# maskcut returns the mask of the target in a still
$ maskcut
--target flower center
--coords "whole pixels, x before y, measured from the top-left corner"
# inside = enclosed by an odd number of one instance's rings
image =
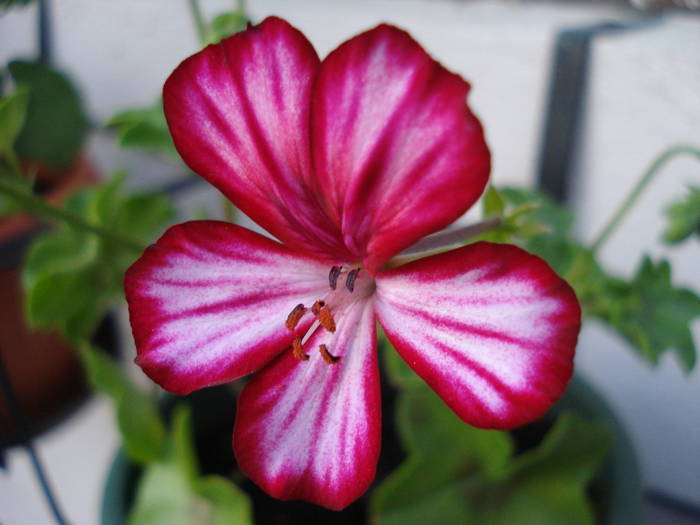
[[[315,320],[303,338],[297,336],[292,342],[292,354],[301,361],[309,361],[309,356],[304,349],[304,345],[319,328],[331,333],[335,333],[344,313],[358,300],[366,295],[364,291],[370,284],[372,280],[366,272],[362,272],[362,268],[358,266],[352,267],[332,266],[328,274],[329,292],[325,297],[317,300],[309,307],[301,303],[296,305],[288,315],[285,324],[288,330],[294,331],[301,320],[308,312],[315,316]],[[340,360],[340,356],[333,355],[326,344],[320,344],[318,350],[322,358],[329,364],[337,364]],[[364,289],[356,292],[357,287]]]

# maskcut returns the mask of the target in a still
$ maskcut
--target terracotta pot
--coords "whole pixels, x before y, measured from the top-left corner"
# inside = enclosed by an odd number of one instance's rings
[[[40,227],[34,218],[24,213],[19,213],[0,219],[0,357],[10,379],[25,420],[27,433],[31,436],[47,429],[73,411],[86,396],[87,390],[81,366],[77,354],[55,331],[31,331],[25,322],[23,294],[21,283],[21,267],[26,247]],[[45,185],[41,180],[48,180],[40,174],[37,183],[44,186],[43,196],[50,204],[59,205],[80,188],[97,182],[98,177],[89,162],[81,158],[57,180]],[[15,444],[23,438],[11,417],[6,397],[0,394],[0,446],[5,447]],[[112,341],[111,348],[115,348],[116,331],[113,322],[109,321],[101,329],[102,337]]]

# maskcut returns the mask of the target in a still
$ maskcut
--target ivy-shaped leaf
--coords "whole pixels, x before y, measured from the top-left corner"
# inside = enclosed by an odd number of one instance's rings
[[[645,257],[632,280],[628,282],[616,279],[610,281],[607,290],[614,307],[598,312],[597,316],[606,321],[645,357],[655,365],[664,351],[674,349],[687,372],[692,369],[696,361],[696,351],[689,324],[700,315],[700,297],[690,290],[673,286],[671,280],[671,267],[667,261],[662,261],[656,264],[649,258]]]
[[[597,471],[607,449],[609,434],[603,426],[571,414],[563,414],[538,447],[518,456],[513,456],[514,443],[509,433],[477,429],[464,423],[427,387],[416,383],[400,393],[397,416],[399,431],[407,457],[406,461],[373,492],[370,509],[373,521],[380,525],[422,525],[426,523],[448,525],[456,523],[485,525],[540,524],[560,524],[591,525],[595,522],[586,494],[586,486]]]
[[[114,116],[107,122],[106,126],[113,128],[117,131],[117,142],[121,147],[153,152],[179,162],[180,158],[175,148],[164,116],[162,99],[158,99],[152,106],[127,110],[121,112]]]
[[[116,409],[118,426],[125,451],[132,460],[144,464],[162,459],[165,452],[165,427],[153,398],[134,385],[116,361],[103,352],[90,346],[83,341],[78,347],[83,364],[93,388],[111,397]]]
[[[31,324],[38,327],[58,327],[71,339],[86,338],[90,336],[114,300],[122,294],[123,273],[135,258],[134,252],[95,235],[64,226],[37,236],[30,248],[24,269],[23,283],[25,288],[27,316]],[[66,201],[64,208],[87,222],[147,243],[160,233],[174,216],[174,209],[167,196],[155,194],[123,194],[123,175],[117,174],[101,186],[84,189]]]
[[[175,412],[167,446],[167,452],[163,459],[150,465],[146,468],[138,486],[135,504],[128,518],[129,525],[227,525],[232,524],[243,525],[252,524],[251,506],[247,496],[230,481],[220,476],[210,476],[200,477],[197,470],[191,430],[191,419],[189,410],[184,407],[178,407]]]
[[[218,43],[223,39],[245,29],[249,20],[241,8],[236,10],[225,12],[218,15],[213,18],[210,25],[210,32],[209,39],[211,43]]]
[[[668,243],[678,243],[688,238],[693,234],[700,235],[700,187],[693,186],[689,188],[689,193],[679,200],[669,205],[665,210],[666,217],[668,222],[663,234],[663,240]]]

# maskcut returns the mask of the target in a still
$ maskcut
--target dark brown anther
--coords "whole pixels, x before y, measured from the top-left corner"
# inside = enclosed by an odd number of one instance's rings
[[[348,291],[353,292],[356,279],[360,271],[359,267],[349,272],[346,279],[345,284]]]
[[[293,356],[301,361],[305,361],[309,360],[309,355],[304,352],[303,349],[302,342],[300,338],[295,338],[292,342],[292,348]]]
[[[322,327],[328,331],[332,333],[336,331],[336,325],[330,309],[327,305],[323,305],[320,309],[318,316],[319,321]]]
[[[329,364],[336,364],[340,361],[340,357],[334,356],[329,352],[327,347],[324,343],[319,346],[319,351],[323,359]]]
[[[302,303],[296,305],[289,315],[285,323],[286,326],[289,331],[294,331],[298,323],[303,316],[307,310]]]
[[[317,300],[312,306],[311,309],[312,313],[317,316],[320,314],[321,308],[325,306],[325,302],[321,300]]]
[[[342,270],[342,267],[336,266],[332,266],[329,273],[329,285],[331,289],[335,290],[337,286],[337,281],[340,274]]]

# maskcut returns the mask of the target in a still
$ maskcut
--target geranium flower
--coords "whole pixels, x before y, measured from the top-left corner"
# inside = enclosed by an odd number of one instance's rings
[[[140,367],[167,391],[181,394],[257,372],[241,392],[232,444],[241,470],[268,493],[280,499],[302,499],[340,510],[360,496],[374,479],[380,441],[380,395],[376,343],[377,320],[401,356],[465,422],[479,427],[505,429],[537,419],[563,392],[572,372],[572,361],[581,315],[574,292],[541,260],[513,246],[479,242],[394,267],[391,257],[460,217],[481,196],[491,163],[479,122],[465,105],[469,84],[434,61],[405,31],[383,24],[344,43],[321,62],[305,36],[281,19],[271,18],[188,58],[171,74],[164,87],[164,109],[176,147],[190,168],[210,182],[279,242],[233,224],[213,221],[189,222],[172,227],[126,272],[125,287]]]

